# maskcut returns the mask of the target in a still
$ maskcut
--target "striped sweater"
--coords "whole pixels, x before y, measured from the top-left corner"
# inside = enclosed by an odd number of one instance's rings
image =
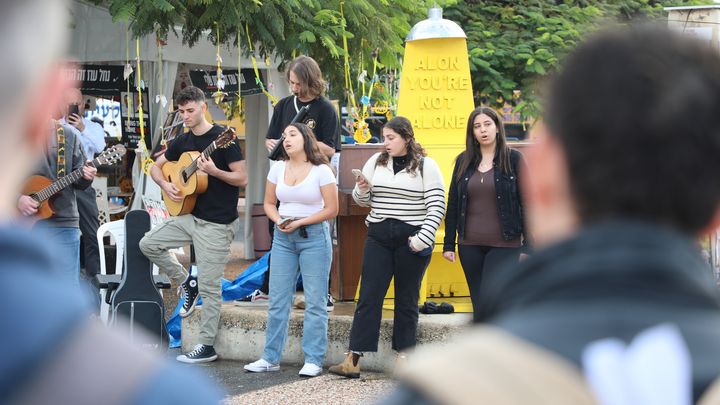
[[[411,238],[411,245],[418,251],[434,245],[436,233],[445,214],[446,207],[445,200],[445,188],[440,170],[436,162],[428,157],[424,158],[422,174],[419,169],[413,174],[409,174],[405,168],[394,175],[392,156],[386,166],[375,166],[380,153],[376,153],[368,160],[361,171],[370,182],[372,186],[370,191],[363,193],[356,185],[353,191],[353,198],[361,206],[368,206],[372,208],[366,219],[366,223],[378,223],[388,218],[396,219],[421,228],[417,234]]]

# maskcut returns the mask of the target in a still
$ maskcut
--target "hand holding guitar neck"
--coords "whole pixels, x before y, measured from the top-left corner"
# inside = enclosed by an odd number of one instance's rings
[[[216,149],[228,147],[235,139],[235,130],[229,127],[221,134],[203,152],[189,151],[182,153],[177,161],[168,161],[161,168],[165,181],[161,187],[163,191],[163,199],[171,216],[187,214],[193,211],[198,194],[204,193],[208,186],[208,174],[213,172],[213,168],[217,169],[210,157]]]
[[[277,142],[272,150],[269,154],[268,158],[271,160],[279,160],[284,150],[283,144],[284,136],[283,134],[277,141]],[[296,115],[292,120],[290,124],[301,121],[305,117],[309,110],[309,104],[300,108]]]
[[[113,164],[119,160],[125,155],[126,151],[125,146],[118,144],[102,152],[98,157],[67,175],[54,181],[44,176],[32,176],[26,183],[23,189],[22,193],[26,199],[21,197],[18,201],[18,210],[25,216],[35,215],[35,219],[45,219],[51,217],[54,213],[50,200],[58,193],[67,187],[73,184],[82,177],[90,181],[96,174],[98,165],[109,164]],[[31,204],[28,200],[28,198],[33,200],[37,204]]]

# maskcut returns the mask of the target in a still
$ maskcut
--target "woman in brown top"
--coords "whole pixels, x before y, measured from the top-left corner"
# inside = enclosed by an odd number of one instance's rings
[[[522,199],[519,191],[518,168],[525,165],[521,153],[508,147],[501,118],[495,110],[485,107],[477,107],[470,115],[467,126],[466,149],[457,156],[450,186],[445,223],[443,257],[452,262],[456,260],[455,247],[457,239],[459,257],[468,283],[475,315],[479,309],[481,284],[484,273],[492,272],[502,263],[513,260],[517,262],[524,240],[523,211]]]

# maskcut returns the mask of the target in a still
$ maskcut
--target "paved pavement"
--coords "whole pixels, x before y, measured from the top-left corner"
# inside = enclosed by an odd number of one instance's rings
[[[268,373],[250,373],[243,370],[243,362],[220,359],[211,363],[190,365],[176,362],[179,367],[191,367],[202,372],[222,386],[227,393],[225,404],[334,404],[371,404],[392,390],[396,383],[390,376],[378,373],[363,373],[362,378],[353,380],[335,376],[325,373],[317,378],[305,378],[297,375],[301,365],[282,364],[280,371]],[[173,359],[180,353],[179,349],[171,349],[167,355]]]

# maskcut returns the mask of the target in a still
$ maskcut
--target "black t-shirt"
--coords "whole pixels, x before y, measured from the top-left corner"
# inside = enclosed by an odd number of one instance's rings
[[[306,105],[310,107],[302,122],[312,129],[314,134],[319,142],[322,142],[338,151],[340,150],[340,125],[338,115],[334,106],[325,97],[321,96],[309,102],[302,102],[293,95],[282,99],[276,104],[266,137],[266,139],[279,139],[283,131],[296,115],[300,108]]]
[[[198,195],[192,215],[200,219],[219,224],[228,224],[238,218],[237,207],[239,192],[239,187],[231,185],[213,176],[208,175],[208,186],[206,192]],[[192,151],[203,152],[226,128],[214,124],[211,129],[202,135],[198,136],[191,131],[180,135],[171,142],[165,154],[166,159],[170,161],[177,161],[183,152]],[[230,171],[229,164],[243,159],[243,155],[236,139],[228,147],[216,149],[210,156],[219,170]]]

